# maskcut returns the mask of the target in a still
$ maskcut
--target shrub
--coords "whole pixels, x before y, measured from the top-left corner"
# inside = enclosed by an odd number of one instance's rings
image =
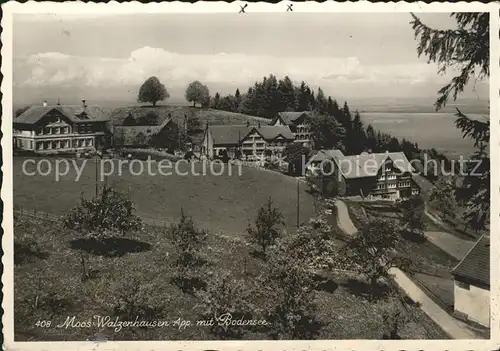
[[[396,249],[402,247],[402,240],[396,227],[394,222],[380,218],[373,218],[364,223],[360,231],[353,235],[347,242],[343,250],[345,261],[361,274],[367,277],[369,281],[371,289],[371,297],[375,298],[379,279],[389,277],[389,269],[393,267],[398,267],[403,269],[408,267],[410,263],[408,259],[400,254]]]
[[[267,204],[259,209],[258,214],[255,220],[255,228],[248,227],[247,231],[250,241],[259,246],[263,255],[265,255],[267,248],[275,243],[278,238],[282,236],[283,232],[281,227],[284,225],[283,216],[281,212],[275,207],[273,205],[271,198],[269,198]]]
[[[400,332],[410,321],[409,313],[413,313],[406,310],[407,306],[403,305],[404,302],[401,301],[400,298],[394,295],[378,303],[381,313],[384,329],[382,335],[382,339],[401,339]]]
[[[134,275],[115,283],[114,297],[112,307],[113,314],[118,317],[128,320],[134,320],[137,318],[140,320],[154,320],[162,315],[164,308],[164,304],[158,300],[158,287],[155,287],[153,283],[143,277],[140,278]]]
[[[172,244],[176,252],[176,258],[174,261],[174,267],[173,281],[185,291],[192,291],[196,288],[204,287],[204,285],[199,277],[199,272],[194,270],[195,267],[203,266],[204,262],[200,254],[200,250],[205,243],[208,237],[208,233],[204,230],[200,230],[196,228],[191,217],[185,215],[181,208],[181,216],[179,222],[170,226],[167,233],[168,239]]]
[[[311,271],[303,265],[303,260],[295,256],[290,256],[288,247],[282,244],[273,248],[263,282],[267,290],[267,319],[270,324],[269,334],[276,339],[313,339],[318,333],[320,326],[316,318],[316,306],[314,302],[315,295],[314,290],[316,286],[313,279]]]
[[[224,272],[214,274],[207,283],[206,291],[198,291],[197,294],[200,300],[200,305],[203,311],[202,315],[205,320],[213,322],[210,328],[211,333],[221,339],[241,339],[249,327],[233,325],[225,325],[221,322],[228,313],[233,320],[244,318],[246,320],[251,319],[252,313],[251,314],[252,306],[248,301],[249,293],[243,281],[232,278],[228,272]]]
[[[413,196],[408,199],[404,201],[399,204],[399,208],[402,213],[402,224],[405,225],[409,232],[421,232],[425,230],[424,215],[425,207],[425,203],[424,199],[420,196]]]
[[[80,204],[75,207],[64,219],[64,227],[76,230],[91,238],[99,240],[118,235],[124,236],[127,232],[137,230],[141,228],[141,221],[139,217],[134,214],[134,207],[132,201],[128,199],[122,194],[110,187],[104,187],[101,193],[92,200],[88,200],[82,197]]]

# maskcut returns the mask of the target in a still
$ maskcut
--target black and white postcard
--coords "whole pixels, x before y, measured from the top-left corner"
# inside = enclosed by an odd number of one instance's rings
[[[2,5],[2,156],[4,337],[6,350],[291,350],[458,349],[491,350],[499,347],[498,273],[499,189],[499,4],[474,3],[390,3],[283,2],[278,4],[201,2],[193,3],[7,3]]]

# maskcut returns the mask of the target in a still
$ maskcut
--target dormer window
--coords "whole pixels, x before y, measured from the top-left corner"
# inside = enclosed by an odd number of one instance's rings
[[[77,116],[81,119],[85,119],[83,120],[89,119],[88,115],[84,112],[83,112]]]

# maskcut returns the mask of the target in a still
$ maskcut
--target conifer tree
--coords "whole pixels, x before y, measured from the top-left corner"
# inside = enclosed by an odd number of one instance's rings
[[[435,103],[436,109],[442,108],[450,99],[455,100],[464,90],[471,78],[477,80],[489,77],[490,57],[489,53],[490,43],[489,13],[470,12],[466,13],[453,13],[449,16],[456,21],[458,29],[439,30],[428,27],[414,14],[411,24],[418,42],[417,51],[419,56],[423,55],[439,66],[438,73],[445,73],[448,68],[452,67],[460,72],[438,91],[439,95]],[[490,123],[489,119],[483,121],[469,118],[457,108],[455,124],[462,133],[463,137],[473,140],[477,151],[472,157],[473,162],[469,164],[469,169],[460,186],[456,192],[457,200],[466,205],[467,210],[465,216],[471,226],[476,229],[484,229],[488,226],[490,218],[490,164],[489,151]],[[480,169],[475,169],[477,161]]]

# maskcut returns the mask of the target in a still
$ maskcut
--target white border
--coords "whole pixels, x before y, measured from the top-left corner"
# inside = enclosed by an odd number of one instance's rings
[[[12,154],[12,60],[8,58],[12,56],[13,14],[56,13],[75,14],[92,17],[96,16],[137,13],[232,13],[236,16],[253,15],[260,12],[285,12],[289,1],[276,4],[262,3],[248,3],[244,14],[237,13],[246,2],[198,2],[194,4],[177,2],[140,4],[136,2],[130,3],[88,3],[74,2],[59,3],[47,2],[37,3],[32,1],[23,4],[11,2],[2,5],[3,10],[2,27],[2,50],[3,64],[1,68],[4,77],[1,86],[3,94],[2,107],[3,118],[2,129],[3,137],[1,143],[3,151],[3,181],[1,195],[4,204],[3,239],[2,243],[4,271],[2,278],[4,298],[2,305],[4,312],[3,321],[5,345],[6,350],[165,350],[271,350],[275,349],[288,350],[341,350],[348,349],[359,350],[363,349],[374,350],[390,349],[419,350],[443,349],[464,350],[491,350],[500,347],[500,321],[498,287],[500,246],[497,238],[500,225],[498,193],[500,188],[499,171],[499,110],[500,76],[499,61],[500,55],[499,28],[499,4],[467,3],[371,3],[363,1],[355,3],[343,3],[329,2],[325,3],[307,2],[294,3],[290,16],[298,12],[491,12],[490,33],[490,47],[491,67],[490,71],[491,165],[492,192],[491,197],[491,283],[491,340],[448,340],[444,341],[422,340],[387,341],[376,340],[262,341],[172,341],[70,342],[13,342],[13,229]]]

